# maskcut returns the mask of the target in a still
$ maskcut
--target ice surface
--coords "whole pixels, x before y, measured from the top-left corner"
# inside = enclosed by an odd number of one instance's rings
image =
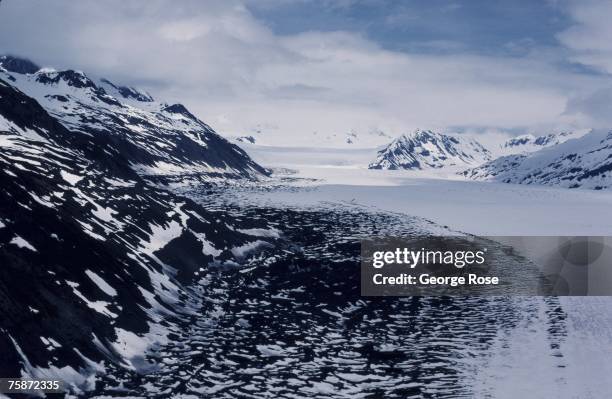
[[[354,206],[361,205],[370,210],[381,210],[422,217],[464,232],[483,235],[609,235],[612,231],[612,196],[611,192],[485,182],[466,181],[441,173],[366,170],[363,165],[364,151],[300,149],[285,150],[252,146],[255,159],[280,171],[276,176],[297,188],[292,190],[268,190],[249,194],[248,199],[257,203],[294,209],[331,204]],[[478,397],[509,398],[520,396],[532,398],[593,398],[606,397],[612,388],[612,298],[560,298],[560,305],[552,305],[544,298],[522,298],[508,299],[524,318],[511,330],[501,331],[486,355],[480,361],[452,359],[465,364],[460,368],[465,375],[465,383],[473,388]],[[335,397],[341,396],[332,386],[321,382],[312,389],[324,391]],[[346,380],[359,380],[363,375],[337,375]],[[331,315],[338,313],[323,309]]]
[[[612,208],[612,192],[606,191],[578,190],[541,186],[469,181],[443,171],[432,172],[369,170],[363,165],[367,158],[362,150],[319,150],[310,148],[294,149],[287,153],[285,148],[257,148],[251,145],[253,158],[266,166],[295,171],[289,175],[278,174],[278,178],[302,178],[292,183],[308,190],[273,190],[250,194],[250,198],[259,198],[262,203],[282,203],[294,206],[302,206],[330,202],[358,204],[383,210],[419,216],[467,233],[486,235],[609,235],[612,230],[612,218],[606,217]]]

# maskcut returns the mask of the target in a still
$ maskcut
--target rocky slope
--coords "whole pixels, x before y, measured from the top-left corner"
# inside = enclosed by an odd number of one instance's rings
[[[257,232],[241,232],[245,223],[220,212],[211,212],[187,199],[156,187],[142,177],[144,169],[166,162],[179,168],[185,163],[209,179],[211,170],[224,177],[256,177],[264,171],[239,150],[222,139],[178,105],[155,111],[142,111],[119,101],[78,72],[39,72],[29,75],[8,72],[4,72],[0,73],[0,250],[0,343],[1,350],[0,375],[40,378],[51,376],[65,380],[75,392],[91,388],[91,374],[103,372],[111,364],[134,370],[146,370],[150,365],[141,358],[146,348],[168,341],[168,328],[179,315],[192,312],[201,299],[185,290],[208,267],[230,267],[277,239],[277,234],[268,234],[261,222]],[[19,89],[16,85],[36,91],[45,107]]]

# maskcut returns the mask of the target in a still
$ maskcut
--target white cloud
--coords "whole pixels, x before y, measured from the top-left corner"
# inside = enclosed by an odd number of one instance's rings
[[[563,4],[567,13],[571,17],[573,22],[572,26],[557,35],[560,41],[569,51],[568,57],[570,61],[598,70],[605,76],[595,88],[590,88],[570,95],[564,115],[576,123],[588,126],[610,128],[612,124],[612,80],[610,76],[612,72],[612,13],[612,2],[605,0],[572,0]]]
[[[607,73],[612,73],[612,21],[612,2],[605,0],[573,0],[566,3],[566,11],[575,23],[568,29],[557,35],[562,44],[572,50],[570,57],[573,61],[596,68]]]
[[[24,55],[53,66],[78,68],[91,73],[142,86],[160,98],[183,102],[202,118],[224,133],[244,134],[256,126],[275,126],[273,130],[287,141],[313,131],[340,132],[380,129],[396,134],[415,127],[482,126],[509,128],[524,126],[552,126],[562,123],[574,123],[570,112],[562,116],[571,95],[584,95],[600,85],[600,79],[558,69],[556,52],[528,52],[526,56],[510,58],[477,56],[465,54],[428,55],[403,53],[386,50],[358,34],[346,32],[307,32],[290,36],[276,35],[252,15],[240,0],[188,1],[69,1],[39,2],[14,0],[0,6],[0,50]],[[562,40],[568,45],[581,42],[568,33]]]
[[[167,23],[162,25],[159,32],[164,39],[179,41],[189,41],[205,35],[211,33],[211,27],[195,18],[191,20],[185,20]]]
[[[581,125],[597,128],[610,128],[612,124],[612,87],[605,87],[594,91],[584,95],[573,96],[568,102],[566,110],[564,114],[571,117],[574,121],[579,121]]]

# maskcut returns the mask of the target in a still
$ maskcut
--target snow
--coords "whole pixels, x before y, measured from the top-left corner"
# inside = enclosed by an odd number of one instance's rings
[[[336,375],[340,378],[351,382],[358,383],[367,381],[372,380],[382,380],[383,378],[379,376],[373,375],[366,375],[351,373],[336,373]]]
[[[106,308],[112,304],[104,301],[91,301],[88,299],[78,290],[79,284],[75,282],[69,281],[65,281],[72,289],[74,294],[83,301],[84,301],[87,306],[95,311],[104,315],[111,318],[116,318],[119,316]]]
[[[31,159],[25,158],[18,156],[14,156],[6,155],[7,158],[17,162],[27,163],[34,166],[41,166],[41,163],[37,161]]]
[[[10,131],[11,129],[14,125],[1,115],[0,116],[0,131]]]
[[[260,352],[262,356],[267,357],[282,357],[286,356],[284,349],[278,345],[257,345],[256,347],[259,352]]]
[[[221,174],[228,172],[229,168],[221,168],[215,167],[201,163],[193,165],[189,165],[185,163],[177,164],[161,161],[157,161],[153,166],[137,164],[132,165],[132,168],[137,172],[144,175],[152,175],[167,176],[194,173],[217,173]]]
[[[246,256],[250,253],[254,251],[263,246],[271,245],[265,241],[259,240],[254,241],[246,243],[240,246],[232,248],[231,251],[234,256],[238,258],[241,258]]]
[[[51,202],[49,197],[47,196],[46,196],[42,198],[36,195],[34,192],[30,192],[29,195],[37,202],[42,205],[47,207],[52,208],[54,207],[54,204]]]
[[[52,350],[57,348],[61,348],[63,346],[56,341],[52,338],[50,337],[46,338],[42,336],[40,338],[44,345],[49,347],[48,350]]]
[[[141,248],[144,253],[151,255],[158,250],[161,249],[174,239],[180,237],[183,231],[182,225],[173,220],[166,226],[160,226],[152,224],[149,226],[152,232],[148,241],[141,241]]]
[[[96,209],[92,210],[92,214],[99,219],[106,222],[111,222],[115,221],[114,214],[115,216],[118,212],[112,209],[113,208],[103,207],[94,202],[93,203],[95,207],[96,205]]]
[[[566,366],[568,371],[565,377],[567,382],[566,387],[572,391],[575,397],[606,397],[612,390],[612,360],[612,330],[609,326],[612,326],[612,298],[606,297],[562,297],[560,301],[568,317],[568,333],[563,346]]]
[[[93,231],[93,227],[89,224],[79,220],[77,220],[77,223],[79,223],[86,234],[93,238],[101,241],[105,241],[107,239],[106,238],[94,232]]]
[[[612,334],[609,326],[612,325],[611,299],[602,297],[561,297],[560,301],[567,318],[566,326],[567,330],[560,341],[558,350],[551,350],[551,336],[545,307],[542,301],[539,302],[539,312],[534,319],[525,319],[518,328],[512,329],[508,335],[500,334],[498,341],[491,347],[489,357],[485,359],[485,363],[476,365],[476,375],[468,376],[476,390],[476,397],[511,398],[521,397],[536,398],[598,398],[607,397],[612,387],[612,361]],[[513,300],[519,307],[527,303],[536,304],[534,298],[522,298]]]
[[[130,369],[142,372],[150,371],[151,366],[144,357],[148,349],[155,345],[162,345],[168,342],[167,336],[168,332],[166,328],[158,324],[149,323],[149,331],[144,334],[138,335],[130,331],[120,328],[115,328],[115,332],[117,336],[117,340],[111,344],[115,350],[124,360],[125,366]]]
[[[609,214],[612,205],[612,193],[593,192],[531,186],[527,187],[507,184],[451,181],[436,179],[408,179],[403,186],[323,185],[309,191],[268,193],[259,195],[266,201],[279,202],[293,206],[315,205],[324,202],[351,203],[393,212],[398,212],[422,217],[464,232],[483,235],[608,235],[612,228],[612,219],[601,216]]]
[[[111,286],[103,279],[91,270],[86,270],[85,272],[88,277],[105,293],[110,296],[113,297],[117,295],[117,291]]]
[[[61,176],[65,181],[74,186],[75,185],[81,180],[83,179],[83,177],[78,175],[67,172],[63,170],[60,171]]]
[[[1,135],[0,136],[0,147],[10,147],[14,145],[12,138],[15,136]]]
[[[315,393],[317,393],[325,395],[333,395],[337,394],[337,390],[334,387],[334,386],[328,383],[324,382],[313,382],[311,391]]]
[[[143,354],[148,347],[150,343],[146,339],[131,332],[120,328],[116,328],[115,332],[117,336],[117,341],[113,343],[113,347],[125,358],[129,359]]]
[[[222,252],[223,251],[216,248],[215,248],[213,244],[207,239],[205,234],[203,233],[192,232],[193,235],[201,242],[203,246],[202,252],[207,255],[211,255],[214,257],[219,256]]]
[[[17,235],[10,241],[10,245],[11,244],[17,245],[20,248],[25,248],[30,250],[34,252],[38,252],[36,248],[23,238],[21,236]]]
[[[0,135],[0,147],[7,147],[14,146],[16,141],[20,139],[20,138],[24,138],[35,141],[46,142],[46,140],[34,131],[28,128],[24,129],[0,115],[0,132],[9,132],[12,134],[8,135],[4,134]]]
[[[105,177],[104,180],[111,185],[117,187],[131,187],[135,185],[136,183],[132,181],[127,181],[119,179]]]

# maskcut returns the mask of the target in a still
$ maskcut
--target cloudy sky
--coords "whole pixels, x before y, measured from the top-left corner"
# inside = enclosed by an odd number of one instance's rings
[[[513,0],[428,1],[356,0],[212,0],[208,1],[122,0],[53,0],[5,0],[0,3],[0,52],[25,56],[44,66],[80,69],[89,74],[148,89],[155,97],[174,102],[179,100],[216,129],[227,134],[244,134],[257,128],[287,137],[312,132],[339,132],[381,129],[394,135],[419,127],[449,130],[521,132],[591,126],[612,126],[612,2],[603,0]]]

